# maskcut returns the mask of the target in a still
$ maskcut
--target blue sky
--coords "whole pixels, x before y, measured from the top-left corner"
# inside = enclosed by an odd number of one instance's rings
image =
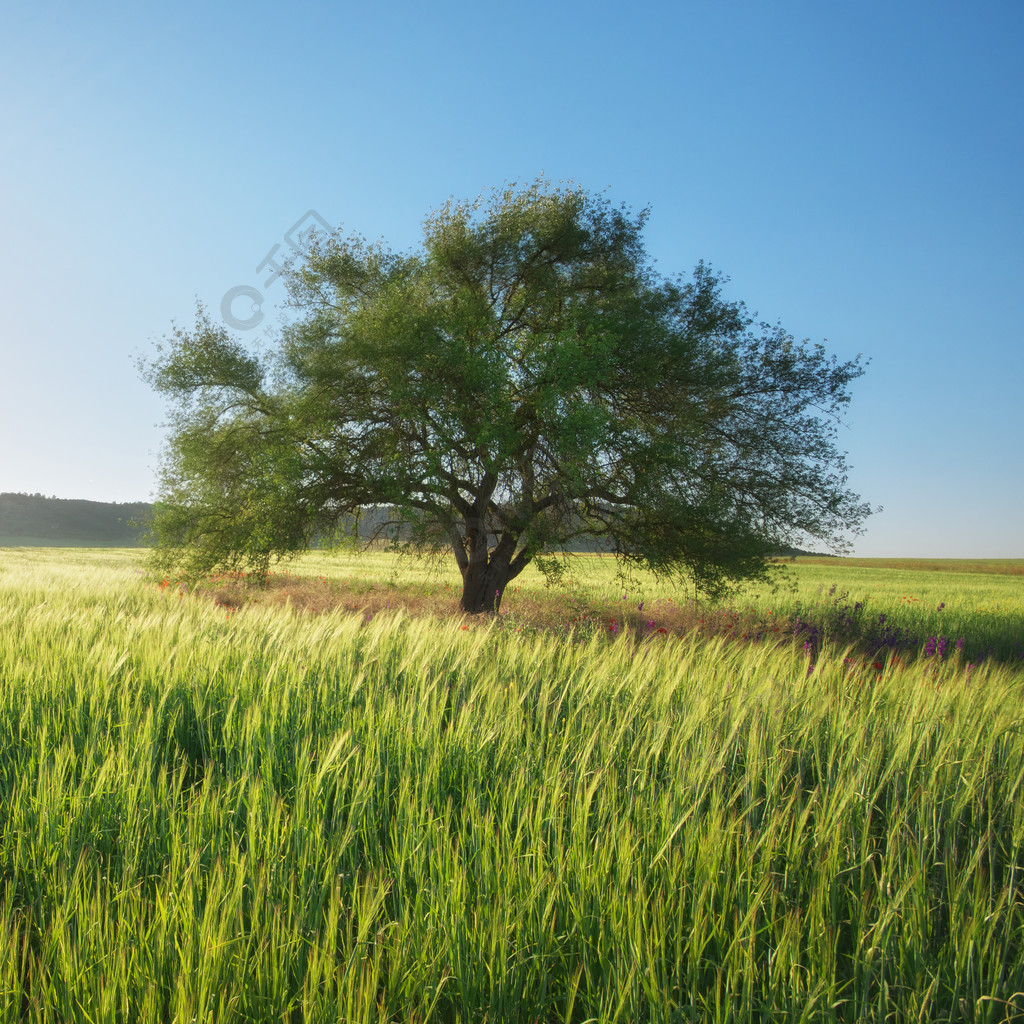
[[[175,321],[190,323],[197,297],[215,312],[230,287],[247,284],[263,292],[264,322],[239,337],[265,345],[286,293],[256,267],[310,209],[330,224],[407,249],[416,246],[423,217],[450,196],[466,198],[510,180],[568,179],[637,208],[651,206],[646,243],[661,273],[688,272],[702,258],[730,277],[726,295],[845,358],[863,353],[871,367],[857,383],[840,443],[849,453],[853,489],[883,508],[854,549],[864,556],[1024,557],[1024,456],[1022,446],[1024,230],[1024,5],[1020,2],[813,2],[744,0],[608,3],[432,4],[81,4],[41,2],[7,6],[0,42],[0,381],[0,489],[125,502],[153,497],[165,410],[134,368]]]

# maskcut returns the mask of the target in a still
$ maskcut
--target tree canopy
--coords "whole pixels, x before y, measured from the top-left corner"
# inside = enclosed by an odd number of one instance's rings
[[[836,430],[852,381],[864,371],[858,359],[840,363],[820,346],[796,341],[778,325],[756,323],[742,304],[722,298],[722,279],[702,262],[688,278],[656,275],[641,239],[648,212],[634,213],[574,186],[555,187],[543,180],[444,205],[425,220],[422,249],[406,254],[341,233],[317,239],[289,276],[294,315],[270,354],[254,355],[199,309],[193,329],[175,328],[148,367],[149,379],[172,403],[155,534],[165,557],[197,571],[219,566],[265,570],[271,559],[343,529],[371,508],[410,543],[451,550],[463,577],[462,608],[468,612],[497,610],[506,585],[533,560],[550,558],[586,540],[638,567],[686,578],[713,595],[742,580],[765,578],[774,551],[812,538],[840,551],[847,533],[858,531],[870,509],[849,490]]]

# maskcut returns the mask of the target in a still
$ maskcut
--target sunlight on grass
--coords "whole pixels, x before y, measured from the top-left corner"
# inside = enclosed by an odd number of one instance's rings
[[[780,645],[741,642],[729,634],[610,633],[608,616],[685,600],[653,584],[624,590],[601,560],[572,589],[553,593],[526,574],[497,621],[440,616],[457,580],[375,555],[362,563],[314,553],[291,568],[294,592],[330,593],[342,603],[296,607],[285,576],[281,601],[247,602],[234,612],[214,598],[145,578],[135,552],[1,551],[0,564],[0,782],[4,795],[0,836],[0,1021],[117,1020],[608,1021],[932,1019],[1002,1020],[1024,1013],[1024,728],[1021,665],[992,658],[971,670],[959,656],[870,663],[825,640],[809,656],[798,636]],[[949,608],[966,630],[997,611],[1003,629],[1020,613],[1020,598],[947,579],[944,595],[852,569],[838,584],[909,621],[942,624]],[[737,609],[831,613],[836,577],[799,567],[797,592],[741,596]],[[600,628],[561,634],[529,625],[528,606],[596,609]],[[346,609],[344,601],[407,593],[424,605]]]

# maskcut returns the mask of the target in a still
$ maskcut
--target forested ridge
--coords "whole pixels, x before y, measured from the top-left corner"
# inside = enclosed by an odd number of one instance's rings
[[[0,492],[0,546],[71,546],[126,547],[146,544],[146,528],[153,506],[146,502],[121,503],[59,498],[40,494]],[[375,508],[364,511],[359,523],[359,534],[362,541],[388,538],[385,524],[389,518],[385,509]],[[572,547],[578,551],[598,551],[602,548],[591,539],[582,538]],[[798,549],[787,549],[778,553],[783,556],[809,554]]]
[[[135,546],[142,542],[142,537],[152,506],[145,502],[118,503],[48,497],[43,494],[0,493],[0,546],[107,546],[114,547]]]

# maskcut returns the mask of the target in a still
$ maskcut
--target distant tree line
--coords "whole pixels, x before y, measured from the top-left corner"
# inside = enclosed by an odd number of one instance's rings
[[[129,547],[146,545],[154,506],[145,502],[99,502],[80,499],[64,499],[39,493],[1,492],[0,497],[0,546],[74,546]],[[397,527],[397,513],[384,505],[363,509],[358,518],[346,517],[339,532],[358,544],[409,539],[407,526]],[[581,536],[573,543],[572,550],[579,552],[599,552],[608,549],[598,539]],[[311,546],[324,548],[337,541],[338,535],[315,537]],[[793,547],[775,552],[776,557],[793,557],[811,553]]]
[[[75,546],[130,547],[145,543],[145,525],[152,515],[152,505],[144,502],[124,503],[66,499],[35,494],[6,492],[0,494],[0,546]]]

